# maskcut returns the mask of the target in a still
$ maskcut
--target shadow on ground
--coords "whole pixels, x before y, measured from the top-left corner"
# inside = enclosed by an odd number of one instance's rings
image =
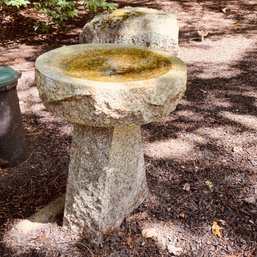
[[[223,256],[227,254],[239,256],[254,256],[256,247],[257,233],[256,222],[257,218],[256,204],[250,202],[248,198],[256,197],[256,180],[257,156],[256,149],[257,123],[256,116],[257,112],[256,93],[257,77],[255,69],[256,65],[256,46],[228,68],[239,71],[232,76],[217,76],[205,79],[202,75],[208,64],[203,63],[189,66],[188,90],[182,102],[174,113],[161,122],[143,126],[143,135],[145,146],[146,169],[151,193],[149,199],[124,222],[121,228],[111,235],[107,236],[102,246],[95,246],[83,241],[80,246],[83,256],[90,254],[86,246],[99,256],[172,256],[152,239],[144,239],[141,235],[142,228],[147,224],[160,227],[164,241],[184,248],[185,256]],[[38,115],[25,113],[23,118],[30,151],[30,158],[16,168],[0,170],[0,193],[5,197],[0,200],[0,219],[2,233],[5,221],[29,216],[37,209],[65,191],[68,167],[71,135],[62,131],[63,123],[45,119]],[[225,20],[232,22],[224,31],[222,23],[220,32],[215,26],[215,33],[211,34],[210,40],[218,40],[225,34],[241,33],[246,37],[253,37],[252,11],[257,5],[244,3],[247,1],[229,1],[231,11],[224,15],[220,10],[228,1],[198,1],[196,8],[199,12],[195,21],[185,17],[182,27],[181,41],[193,48],[190,42],[198,39],[192,30],[197,31],[198,26],[203,26],[206,22],[199,22],[201,10],[205,14],[211,10],[211,20],[226,15]],[[76,41],[74,35],[65,35],[71,26],[59,34],[35,36],[34,32],[23,37],[20,32],[7,37],[8,23],[4,35],[3,47],[12,42],[34,45],[29,55],[19,61],[33,63],[37,54],[66,43],[71,44]],[[192,5],[187,1],[166,1],[168,10],[175,2],[180,18],[188,12],[192,14]],[[16,64],[17,59],[13,58],[14,54],[12,48],[1,56],[3,63]],[[215,219],[223,229],[221,238],[214,236],[211,230],[211,224]],[[164,8],[164,4],[154,1],[141,1],[140,5],[157,8]],[[31,81],[19,90],[20,96],[35,86]],[[25,109],[41,103],[31,97],[25,104]],[[138,6],[140,1],[131,1],[129,5]],[[208,43],[202,46],[206,51],[211,47]],[[80,29],[86,20],[82,20],[79,24]],[[209,24],[217,26],[219,20]],[[17,47],[17,51],[28,49]],[[173,226],[172,225],[177,225],[176,234]],[[17,20],[25,18],[18,15]],[[118,1],[124,5],[127,1]],[[7,250],[6,255],[13,256]],[[43,44],[41,49],[36,44]],[[0,256],[4,256],[0,249]],[[18,29],[14,25],[13,30]]]
[[[208,226],[207,233],[211,233],[210,229],[212,220],[221,220],[226,222],[223,239],[209,238],[214,244],[213,252],[217,254],[235,253],[239,254],[242,249],[255,249],[257,237],[256,226],[255,222],[257,218],[256,203],[250,203],[246,200],[250,195],[256,198],[256,175],[257,161],[256,157],[257,109],[256,96],[257,76],[254,69],[256,52],[256,48],[249,52],[234,66],[240,69],[241,73],[233,78],[224,78],[202,79],[195,74],[189,78],[189,86],[184,101],[170,117],[162,123],[149,124],[144,126],[145,139],[147,146],[146,150],[149,178],[149,183],[152,194],[157,197],[149,205],[151,216],[168,223],[174,223],[189,229],[199,239]],[[189,256],[200,256],[202,250],[199,244],[195,252],[188,251]],[[185,185],[189,185],[190,189],[185,189]],[[163,149],[160,148],[161,142],[163,143]]]

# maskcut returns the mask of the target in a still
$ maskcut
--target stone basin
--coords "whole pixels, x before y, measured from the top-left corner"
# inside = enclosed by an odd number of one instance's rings
[[[121,81],[111,82],[97,81],[72,77],[66,74],[64,64],[68,59],[91,50],[103,49],[116,50],[124,49],[123,45],[104,44],[100,45],[94,44],[82,44],[59,48],[44,54],[37,59],[36,64],[36,78],[37,84],[42,100],[49,109],[59,115],[62,116],[72,123],[84,124],[89,126],[106,127],[113,127],[122,125],[135,124],[140,125],[158,120],[162,117],[167,116],[170,112],[174,110],[178,102],[181,98],[186,88],[186,66],[181,60],[164,52],[156,50],[151,51],[160,54],[171,61],[171,66],[166,73],[157,76],[149,79],[140,79],[129,81]],[[138,49],[145,50],[145,48],[126,46],[127,49]],[[108,80],[108,76],[102,79]]]
[[[42,55],[36,60],[36,82],[42,101],[48,109],[65,118],[74,125],[73,138],[65,204],[63,225],[79,237],[83,236],[93,241],[99,242],[104,234],[119,226],[127,215],[140,205],[147,198],[148,191],[144,166],[144,160],[140,125],[158,120],[174,110],[186,89],[186,66],[183,61],[164,52],[139,47],[109,44],[82,44],[58,48]]]

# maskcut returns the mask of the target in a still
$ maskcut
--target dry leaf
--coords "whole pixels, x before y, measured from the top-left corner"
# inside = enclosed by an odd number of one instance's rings
[[[227,12],[227,8],[222,8],[224,9],[221,9],[223,13],[226,13]]]
[[[203,93],[207,93],[208,92],[202,89],[199,90],[203,92]]]
[[[214,221],[212,223],[212,233],[220,238],[222,237],[221,233],[221,229],[223,229],[216,223],[218,222]]]
[[[207,36],[209,32],[204,31],[202,30],[198,30],[198,34],[201,38],[202,43],[204,41],[204,37],[206,37]]]
[[[185,213],[183,212],[182,211],[179,215],[180,218],[186,218],[187,217]]]
[[[206,180],[205,183],[211,190],[213,188],[213,184],[210,180]]]
[[[4,165],[8,164],[8,161],[1,158],[0,159],[0,166],[4,166]]]
[[[243,150],[243,148],[241,147],[234,146],[236,147],[233,147],[232,151],[235,153],[241,153]]]
[[[158,235],[158,234],[155,228],[145,228],[147,229],[143,229],[142,232],[142,236],[145,238],[150,238],[157,237]]]
[[[127,217],[126,221],[129,222],[137,220],[140,220],[147,219],[148,215],[148,213],[146,212],[140,212],[135,214],[128,216],[130,217]]]
[[[126,237],[126,242],[129,247],[131,247],[131,246],[133,239],[131,236],[127,236],[129,237]]]
[[[226,221],[225,221],[221,219],[219,219],[218,222],[219,222],[224,226],[226,226]]]
[[[251,250],[248,252],[248,253],[247,257],[254,257],[254,255],[253,255],[255,251],[255,249]]]

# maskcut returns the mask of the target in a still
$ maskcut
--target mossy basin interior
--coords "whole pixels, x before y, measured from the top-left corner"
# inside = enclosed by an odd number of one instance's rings
[[[101,49],[85,51],[66,60],[64,62],[63,66],[65,75],[66,74],[73,77],[82,78],[90,80],[111,82],[124,81],[131,81],[154,78],[154,77],[159,76],[169,71],[172,65],[170,60],[168,58],[154,52],[144,49],[136,49],[124,47],[117,49]]]

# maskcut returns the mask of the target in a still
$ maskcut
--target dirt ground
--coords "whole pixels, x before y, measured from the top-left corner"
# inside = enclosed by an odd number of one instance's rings
[[[188,65],[188,89],[182,101],[174,112],[168,117],[159,122],[145,125],[142,129],[145,154],[145,162],[150,194],[149,198],[132,214],[123,222],[122,226],[104,239],[102,245],[98,246],[82,241],[66,252],[52,238],[40,241],[47,246],[47,252],[41,254],[35,249],[21,256],[101,256],[149,256],[239,257],[250,257],[257,256],[257,125],[257,71],[257,2],[248,0],[228,1],[163,1],[159,0],[127,1],[118,1],[121,5],[144,6],[162,9],[176,14],[180,27],[180,56]],[[48,112],[40,101],[34,81],[34,61],[42,53],[59,46],[77,43],[79,33],[91,14],[81,16],[61,30],[54,30],[51,34],[35,33],[32,26],[40,17],[31,10],[9,11],[2,10],[0,33],[0,64],[22,70],[23,74],[17,87],[27,141],[30,151],[29,158],[14,168],[0,168],[0,210],[1,238],[9,226],[5,225],[17,219],[26,218],[51,200],[65,192],[72,130],[69,124]],[[12,250],[0,244],[0,256],[14,256]],[[155,238],[143,238],[142,233],[143,228],[154,232]],[[222,228],[220,237],[211,229],[214,221]],[[210,32],[202,43],[197,30]]]

